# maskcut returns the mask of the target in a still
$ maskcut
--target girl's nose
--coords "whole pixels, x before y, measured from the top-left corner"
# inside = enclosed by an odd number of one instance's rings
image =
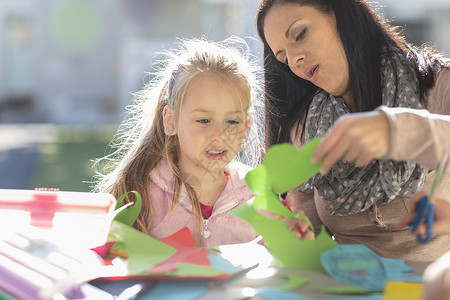
[[[210,134],[212,142],[214,140],[219,140],[225,132],[225,127],[220,124],[216,123],[212,126]]]

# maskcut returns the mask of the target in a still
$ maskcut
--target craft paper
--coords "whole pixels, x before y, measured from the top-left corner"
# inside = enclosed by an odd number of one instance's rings
[[[276,276],[281,277],[282,277],[288,280],[285,284],[275,287],[278,289],[289,291],[293,290],[302,286],[309,282],[309,279],[305,278],[292,274],[282,274]]]
[[[138,299],[142,300],[153,299],[176,300],[182,299],[185,300],[198,299],[202,294],[206,293],[209,289],[207,285],[207,281],[188,281],[159,281],[155,284],[157,285]]]
[[[274,265],[280,267],[306,269],[322,269],[320,261],[320,253],[330,249],[338,245],[338,243],[332,240],[323,227],[321,233],[317,236],[315,240],[299,240],[288,230],[283,222],[278,220],[272,219],[261,214],[249,203],[245,203],[230,212],[230,214],[240,217],[248,222],[255,230],[258,234],[262,235],[264,243],[274,258]]]
[[[246,175],[246,182],[250,189],[255,192],[255,196],[254,204],[255,208],[267,210],[286,217],[303,217],[285,208],[277,196],[298,186],[319,172],[320,168],[320,163],[313,164],[310,159],[312,154],[319,144],[321,139],[316,138],[304,145],[300,150],[291,144],[287,143],[279,144],[273,146],[267,151],[264,162]]]
[[[312,154],[319,144],[321,140],[320,138],[315,138],[303,146],[300,150],[291,144],[287,143],[274,145],[267,153],[265,157],[264,164],[267,167],[269,183],[273,191],[278,194],[291,190],[307,180],[319,172],[320,168],[320,163],[311,163],[311,156]]]
[[[114,218],[114,220],[118,221],[127,225],[132,226],[136,220],[141,210],[142,205],[142,201],[141,197],[139,193],[135,191],[131,191],[122,195],[118,200],[117,198],[116,210],[120,208],[124,199],[130,192],[135,194],[135,198],[136,198],[135,202],[132,206],[125,209],[119,212]]]
[[[381,300],[383,295],[380,293],[376,294],[374,294],[359,296],[352,296],[348,298],[336,297],[328,298],[325,300],[341,300],[345,299],[352,300]],[[399,300],[401,299],[396,299]]]
[[[423,284],[415,282],[400,282],[390,281],[386,283],[386,287],[383,296],[382,300],[419,300],[423,299]]]
[[[267,152],[264,162],[246,175],[246,183],[255,194],[254,204],[244,204],[229,213],[247,221],[263,238],[265,244],[275,259],[274,265],[290,268],[315,269],[322,269],[320,262],[320,253],[336,246],[337,242],[333,241],[323,227],[319,236],[314,240],[299,240],[289,231],[281,220],[272,219],[259,213],[256,209],[266,210],[281,216],[302,218],[308,221],[305,217],[294,213],[285,207],[278,198],[278,194],[286,192],[298,186],[320,171],[320,164],[313,164],[310,160],[312,154],[320,142],[320,137],[312,140],[299,150],[291,144],[287,143],[272,146]],[[312,230],[312,225],[309,223]]]
[[[337,294],[366,294],[377,293],[380,291],[371,291],[361,288],[357,286],[347,285],[340,285],[338,286],[334,286],[323,288],[322,291],[326,293]]]
[[[267,300],[281,300],[279,299],[288,300],[313,300],[310,298],[306,297],[296,294],[291,293],[277,289],[267,287],[260,289],[256,289],[257,293],[256,294],[257,296]]]
[[[158,240],[176,249],[177,251],[176,253],[163,262],[163,264],[183,263],[187,263],[210,267],[211,265],[205,248],[197,248],[195,241],[189,229],[186,227],[170,236],[163,238]]]
[[[353,245],[340,245],[332,249],[321,254],[321,262],[327,273],[332,277],[340,281],[361,287],[361,288],[373,291],[383,291],[387,280],[391,279],[413,281],[421,281],[421,277],[417,275],[408,273],[414,270],[411,267],[407,266],[403,260],[383,258],[363,244],[355,244]]]
[[[129,257],[126,261],[128,269],[130,275],[142,273],[167,259],[176,252],[176,249],[165,244],[125,224],[114,220],[112,223],[111,229],[109,234],[111,238],[117,241],[112,248],[129,253]]]
[[[222,270],[218,269],[208,266],[202,266],[194,264],[182,263],[175,263],[177,269],[166,275],[173,277],[182,277],[185,279],[200,279],[215,278],[215,279],[224,277],[225,278],[229,277]]]

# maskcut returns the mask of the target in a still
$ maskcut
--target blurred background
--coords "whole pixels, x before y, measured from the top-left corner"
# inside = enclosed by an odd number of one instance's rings
[[[0,0],[0,188],[32,189],[36,187],[59,188],[63,190],[90,191],[93,173],[91,161],[104,155],[108,144],[124,115],[125,108],[132,100],[131,93],[138,91],[148,79],[144,73],[149,71],[156,52],[176,45],[176,38],[188,38],[204,36],[211,40],[221,40],[231,35],[239,36],[247,40],[256,56],[261,57],[261,46],[255,31],[254,20],[259,1],[251,0]],[[430,43],[446,54],[450,56],[450,0],[411,1],[401,0],[385,0],[372,4],[378,7],[380,13],[394,24],[402,26],[408,40],[416,44]]]

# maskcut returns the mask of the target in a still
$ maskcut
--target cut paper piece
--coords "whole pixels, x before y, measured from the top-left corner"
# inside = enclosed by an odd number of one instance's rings
[[[219,246],[220,251],[220,255],[231,263],[235,266],[240,266],[243,268],[247,268],[256,265],[259,267],[270,267],[273,262],[273,256],[269,252],[265,246],[259,244],[262,238],[261,235],[255,239],[249,242],[245,243],[234,244],[224,245]]]
[[[288,230],[282,221],[269,218],[260,214],[250,203],[246,203],[232,210],[229,214],[237,216],[245,220],[254,228],[257,233],[261,235],[268,250],[274,258],[274,266],[290,268],[305,269],[322,269],[320,258],[320,253],[330,249],[338,245],[338,243],[332,240],[323,227],[321,233],[317,236],[315,240],[299,240]]]
[[[117,199],[116,210],[121,208],[122,203],[123,201],[128,194],[131,193],[135,194],[136,199],[133,205],[124,209],[118,213],[117,214],[113,219],[117,221],[125,224],[129,226],[132,226],[136,220],[141,210],[142,204],[142,200],[140,194],[136,191],[131,191],[124,194],[120,197]]]
[[[153,267],[167,259],[175,253],[175,249],[129,226],[117,221],[113,221],[109,235],[112,238],[117,241],[112,248],[129,253],[129,257],[126,261],[129,275],[139,274]]]
[[[264,160],[264,165],[267,167],[269,183],[275,193],[280,194],[290,190],[309,179],[320,171],[320,163],[312,163],[311,158],[312,154],[319,144],[321,140],[320,138],[315,138],[307,143],[300,149],[288,143],[278,144],[271,147],[267,153]]]
[[[338,297],[330,298],[325,299],[327,300],[341,300],[345,299],[352,300],[381,300],[383,295],[381,293],[377,293],[377,294],[364,295],[360,296],[353,296],[346,298]]]
[[[248,203],[234,209],[229,214],[237,216],[247,221],[263,239],[265,244],[275,260],[274,265],[282,267],[308,269],[322,269],[320,261],[320,253],[338,245],[326,232],[324,226],[315,240],[299,240],[287,229],[283,221],[269,218],[259,213],[256,209],[260,209],[287,217],[296,217],[306,219],[312,228],[311,223],[303,216],[294,213],[285,207],[278,198],[278,194],[286,192],[298,186],[318,172],[321,164],[312,164],[310,160],[312,154],[320,142],[320,138],[316,138],[305,145],[299,150],[291,144],[286,143],[272,146],[267,152],[264,162],[246,175],[246,182],[249,187],[256,195],[252,205]]]
[[[128,270],[127,274],[116,274],[112,272],[104,276],[104,279],[112,280],[133,279],[137,280],[156,279],[171,280],[175,279],[179,280],[223,279],[227,279],[228,275],[220,269],[215,268],[211,266],[205,248],[198,249],[191,233],[187,227],[168,237],[157,240],[134,229],[120,222],[114,221],[114,227],[110,233],[110,237],[118,240],[113,249],[124,251],[130,254],[128,259],[123,262],[127,264]]]
[[[340,245],[332,249],[321,254],[321,262],[326,271],[329,275],[337,280],[369,290],[374,291],[383,291],[387,280],[421,281],[423,277],[410,273],[413,269],[405,264],[404,260],[384,258],[380,256],[363,244],[354,244],[352,245]]]
[[[205,248],[197,248],[195,241],[189,229],[186,227],[170,236],[163,238],[161,238],[158,240],[176,249],[177,251],[176,253],[163,262],[164,264],[177,263],[189,263],[204,266],[211,266],[207,253]]]
[[[420,300],[424,298],[423,289],[423,284],[415,282],[402,282],[388,281],[384,292],[382,300]]]
[[[324,288],[321,290],[326,293],[337,294],[366,294],[379,293],[379,291],[370,291],[357,286],[345,285],[341,285],[337,286],[333,286]]]
[[[281,277],[288,279],[286,280],[288,281],[284,284],[275,288],[286,291],[290,291],[300,287],[308,283],[310,279],[305,278],[292,274],[282,274],[276,276]]]
[[[143,295],[138,298],[141,300],[159,299],[170,300],[177,300],[181,299],[186,300],[191,300],[198,299],[202,294],[206,293],[209,289],[207,285],[207,281],[197,281],[193,280],[179,281],[167,281],[163,280],[157,282],[155,286],[149,291]]]
[[[256,289],[257,292],[256,295],[257,296],[267,300],[281,300],[279,299],[288,300],[313,300],[310,298],[306,297],[277,289],[273,288],[265,287],[266,288]]]
[[[211,267],[185,263],[174,263],[178,268],[166,276],[178,277],[182,277],[185,279],[198,279],[213,278],[211,277],[217,278],[218,276],[226,278],[229,277],[222,270]]]
[[[320,163],[313,164],[310,160],[312,154],[319,144],[321,139],[315,138],[303,146],[300,150],[291,144],[287,143],[279,144],[272,146],[267,152],[263,163],[247,174],[245,179],[248,186],[256,195],[254,202],[255,208],[267,210],[286,217],[301,217],[284,207],[278,197],[278,195],[286,192],[298,186],[319,172],[320,168]]]
[[[176,266],[176,268],[169,273],[165,274],[166,276],[177,277],[184,277],[184,279],[197,279],[215,277],[224,278],[228,277],[226,273],[220,269],[212,267],[205,248],[197,248],[195,241],[189,229],[186,227],[172,235],[158,240],[176,249],[177,252],[155,268],[148,270],[149,273],[153,273],[154,271],[159,269],[163,266]]]

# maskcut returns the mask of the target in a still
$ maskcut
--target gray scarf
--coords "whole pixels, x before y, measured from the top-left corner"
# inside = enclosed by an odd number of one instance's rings
[[[319,194],[326,202],[326,210],[333,215],[343,216],[358,213],[367,209],[379,200],[388,203],[398,196],[403,197],[410,197],[418,191],[424,184],[428,170],[414,162],[406,161],[397,161],[384,159],[374,160],[362,169],[351,163],[345,163],[341,158],[332,167],[328,174],[324,175],[318,174],[303,184],[299,190],[303,192],[316,187]],[[421,108],[418,84],[414,71],[409,67],[405,57],[399,54],[393,56],[391,61],[382,56],[381,64],[384,82],[383,86],[382,97],[383,104],[390,107],[398,107]],[[306,118],[305,137],[306,142],[316,137],[325,135],[339,117],[350,112],[342,98],[333,96],[320,89],[313,99]],[[399,80],[396,85],[396,74]]]

